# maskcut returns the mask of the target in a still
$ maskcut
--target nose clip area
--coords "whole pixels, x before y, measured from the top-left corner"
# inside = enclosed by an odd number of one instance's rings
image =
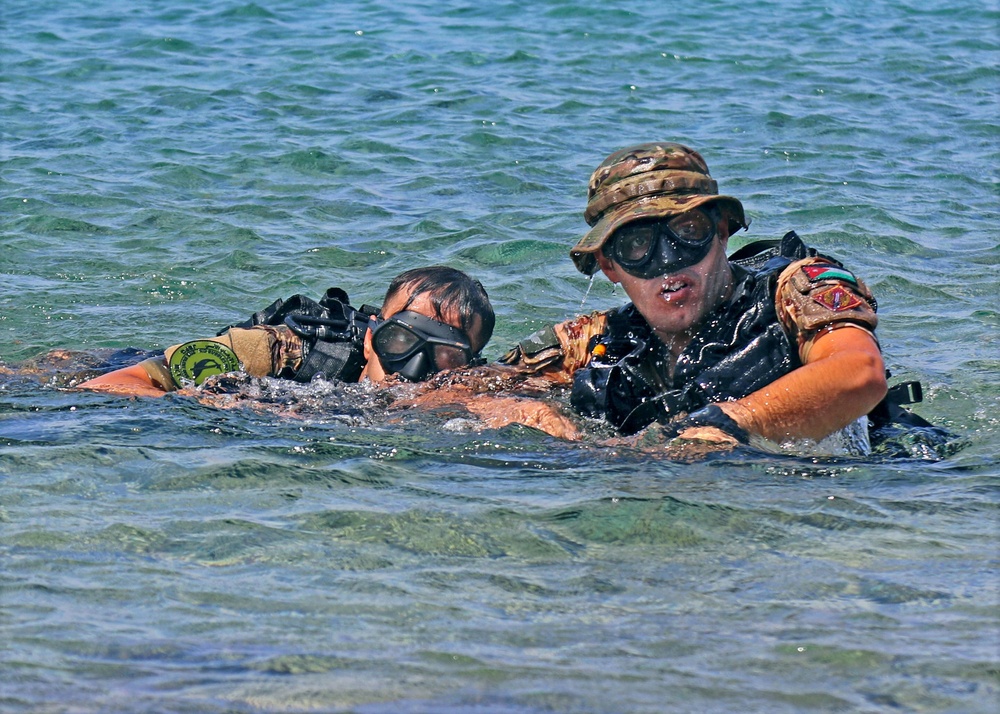
[[[683,257],[678,247],[674,241],[664,236],[658,237],[658,251],[657,260],[658,264],[669,271],[676,264],[683,262]]]
[[[410,358],[402,367],[396,370],[399,375],[408,381],[417,382],[422,381],[434,370],[425,351],[421,350]]]
[[[646,271],[645,277],[649,278],[671,274],[696,264],[705,258],[711,249],[715,239],[707,241],[702,245],[690,246],[680,244],[664,235],[658,239],[658,244],[653,257]]]

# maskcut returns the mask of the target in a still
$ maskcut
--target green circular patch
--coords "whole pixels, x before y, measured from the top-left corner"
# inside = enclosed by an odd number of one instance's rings
[[[191,384],[200,385],[210,376],[239,371],[239,361],[233,350],[223,344],[209,340],[195,340],[180,345],[172,354],[169,361],[169,370],[176,385],[182,388]]]

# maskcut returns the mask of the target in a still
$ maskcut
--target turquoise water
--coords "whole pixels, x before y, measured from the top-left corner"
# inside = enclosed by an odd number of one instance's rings
[[[489,357],[548,322],[624,301],[607,282],[576,274],[566,252],[580,234],[588,174],[612,150],[643,140],[678,140],[701,149],[724,192],[741,197],[754,223],[733,245],[795,229],[810,243],[843,259],[873,286],[880,303],[880,338],[895,378],[921,379],[927,396],[916,412],[962,435],[962,447],[936,459],[912,442],[908,459],[822,459],[743,452],[687,463],[555,440],[524,427],[484,432],[451,415],[337,409],[372,396],[338,387],[321,394],[265,384],[273,409],[214,410],[188,399],[126,400],[0,377],[0,708],[14,712],[690,712],[993,712],[1000,703],[997,551],[1000,462],[998,167],[998,5],[988,3],[835,0],[815,7],[783,0],[699,3],[503,2],[173,2],[165,9],[88,1],[6,0],[0,10],[0,360],[12,364],[54,348],[161,347],[214,331],[281,296],[343,285],[356,302],[378,302],[389,278],[414,265],[448,262],[483,279],[500,316]]]

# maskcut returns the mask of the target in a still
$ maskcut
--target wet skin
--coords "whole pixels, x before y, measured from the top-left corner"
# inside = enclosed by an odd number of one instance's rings
[[[733,277],[726,254],[728,242],[727,221],[721,220],[718,227],[718,234],[707,256],[698,263],[673,273],[653,278],[641,278],[631,275],[602,253],[596,255],[601,269],[612,282],[621,284],[630,299],[663,343],[669,347],[674,356],[679,355],[709,314],[728,298],[733,286]]]

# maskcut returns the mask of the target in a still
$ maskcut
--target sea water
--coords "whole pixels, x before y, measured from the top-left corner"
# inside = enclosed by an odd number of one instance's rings
[[[916,412],[959,436],[943,454],[913,440],[897,458],[824,458],[744,449],[687,462],[550,437],[523,426],[488,431],[460,414],[410,412],[387,419],[295,405],[339,392],[271,392],[270,408],[216,409],[188,397],[124,399],[16,378],[0,379],[0,709],[12,712],[735,712],[994,712],[1000,695],[997,551],[1000,460],[998,325],[998,5],[992,2],[889,0],[656,2],[405,0],[119,3],[90,0],[5,0],[0,12],[0,358],[10,366],[54,349],[159,348],[216,331],[281,297],[343,286],[356,304],[378,302],[390,277],[413,266],[449,263],[483,280],[499,313],[489,357],[550,322],[623,303],[622,291],[576,273],[566,251],[582,234],[588,175],[609,152],[640,141],[677,140],[701,150],[723,192],[741,198],[753,223],[731,246],[794,230],[865,278],[879,299],[879,338],[894,380],[919,379],[926,390]]]

